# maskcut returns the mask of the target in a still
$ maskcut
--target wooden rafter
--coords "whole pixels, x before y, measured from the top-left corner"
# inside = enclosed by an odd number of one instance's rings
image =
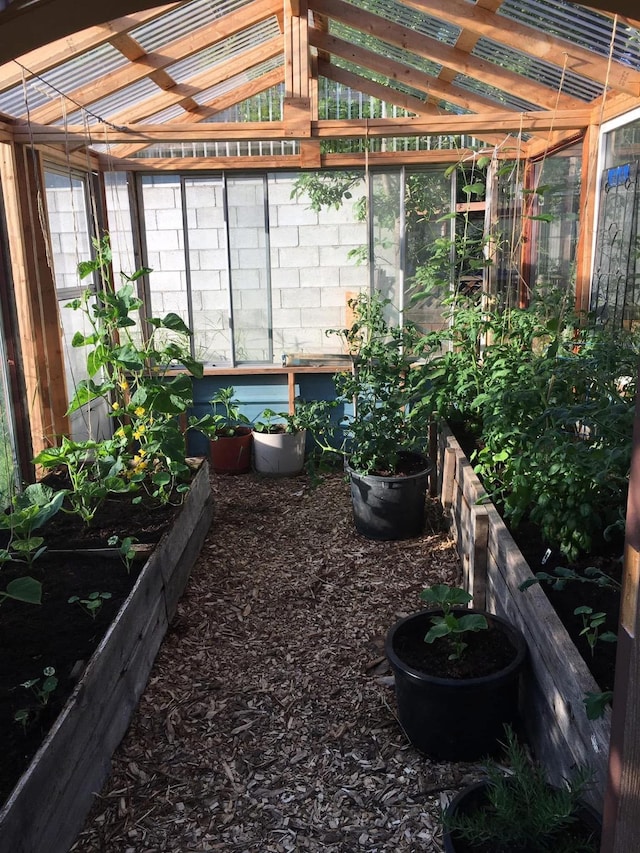
[[[375,36],[388,43],[433,62],[439,63],[457,74],[469,76],[499,90],[517,92],[519,98],[546,109],[558,108],[563,109],[580,108],[583,104],[577,99],[563,95],[548,87],[528,80],[517,74],[488,61],[470,56],[468,52],[456,47],[450,47],[434,39],[365,11],[341,0],[314,0],[314,9],[357,30]],[[449,81],[440,76],[443,83],[450,85]]]
[[[158,82],[157,74],[173,64],[210,47],[275,14],[278,0],[256,0],[241,9],[223,16],[170,43],[163,45],[161,50],[150,53],[143,52],[124,67],[110,73],[95,81],[67,93],[68,99],[64,104],[60,98],[31,112],[32,120],[39,123],[53,123],[62,119],[64,113],[74,110],[80,105],[86,106],[123,89],[145,78],[151,78],[164,90],[171,88],[175,81],[168,85]]]
[[[573,72],[596,82],[636,96],[640,96],[640,73],[617,62],[609,64],[606,59],[577,45],[549,35],[543,32],[462,0],[402,0],[405,4],[425,13],[458,26],[464,21],[465,28],[491,40],[562,68],[565,64]]]
[[[310,44],[319,49],[394,80],[398,79],[415,89],[424,92],[430,102],[437,104],[443,99],[470,111],[481,112],[496,108],[495,102],[448,83],[442,82],[434,76],[386,58],[363,48],[354,46],[343,40],[310,28]]]

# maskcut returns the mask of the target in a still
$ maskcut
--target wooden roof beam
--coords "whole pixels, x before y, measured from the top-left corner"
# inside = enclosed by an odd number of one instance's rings
[[[284,0],[284,40],[285,86],[284,112],[283,119],[288,135],[298,137],[311,135],[310,127],[312,118],[311,109],[310,66],[308,24],[308,0]]]
[[[27,78],[36,74],[40,75],[87,51],[106,43],[119,35],[155,19],[182,4],[176,2],[157,7],[150,10],[129,15],[81,31],[57,40],[17,57],[17,61],[8,61],[0,66],[0,93],[22,83],[24,68],[29,70],[25,74]]]
[[[172,89],[147,99],[113,116],[109,116],[109,124],[126,125],[134,124],[156,114],[169,107],[189,102],[202,91],[225,81],[269,59],[282,54],[282,40],[277,37],[249,50],[226,62],[222,62],[203,73],[178,84]]]
[[[31,120],[40,123],[54,123],[62,119],[65,113],[75,111],[79,105],[86,106],[125,88],[170,66],[175,63],[216,44],[273,15],[279,6],[279,0],[255,0],[240,9],[221,17],[181,38],[167,44],[157,51],[143,54],[129,64],[67,94],[68,98],[62,104],[59,98],[31,112]]]
[[[480,136],[485,132],[498,135],[586,129],[591,120],[593,111],[587,109],[570,111],[498,112],[464,115],[447,114],[425,118],[395,118],[336,120],[323,120],[312,123],[313,136],[317,138],[400,137],[422,135],[461,134]],[[185,141],[267,139],[279,139],[288,138],[282,122],[212,123],[194,125],[185,123],[137,125],[130,128],[99,124],[92,126],[89,134],[83,125],[54,127],[15,122],[14,139],[19,142],[70,144],[86,144],[105,139],[113,144],[139,142],[145,143]]]
[[[607,84],[613,88],[636,96],[640,96],[640,73],[620,63],[613,62],[610,67],[606,59],[586,49],[505,17],[462,0],[402,0],[405,4],[434,17],[465,28],[498,43],[545,61],[562,68],[566,62],[567,68],[577,74],[603,85]]]
[[[315,47],[392,79],[396,79],[424,93],[429,101],[438,105],[440,100],[445,100],[472,111],[483,112],[500,107],[496,102],[442,81],[435,77],[426,73],[390,60],[375,53],[352,45],[342,40],[311,28],[310,33],[310,42]]]
[[[557,107],[561,109],[579,108],[583,106],[583,102],[575,98],[563,95],[548,87],[528,80],[521,75],[488,61],[473,57],[467,52],[456,47],[451,47],[427,36],[358,8],[341,0],[313,0],[315,10],[357,30],[371,35],[411,53],[437,63],[459,74],[466,75],[504,92],[517,92],[518,97],[542,108],[551,109]],[[441,78],[446,85],[450,85],[450,81]]]

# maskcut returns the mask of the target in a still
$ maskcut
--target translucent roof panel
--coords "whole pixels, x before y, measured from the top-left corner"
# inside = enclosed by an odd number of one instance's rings
[[[349,4],[355,6],[359,9],[364,9],[393,22],[399,24],[425,36],[429,36],[445,44],[454,45],[460,34],[461,28],[434,18],[426,13],[407,6],[394,0],[348,0]]]
[[[458,87],[482,96],[496,102],[496,108],[505,108],[519,111],[533,111],[541,109],[537,106],[525,100],[518,98],[516,94],[512,94],[506,91],[499,90],[491,86],[473,78],[463,75],[457,75],[453,82]]]
[[[547,33],[567,40],[608,58],[611,48],[611,39],[614,20],[596,11],[562,0],[529,0],[525,4],[519,0],[504,0],[497,13]],[[631,65],[640,71],[640,31],[624,24],[617,26],[612,55],[612,59]]]
[[[524,54],[483,38],[478,41],[471,54],[509,69],[517,69],[518,73],[533,81],[547,86],[557,92],[561,85],[563,93],[585,101],[590,101],[601,95],[603,90],[601,86],[568,70],[563,74],[560,67]]]
[[[329,81],[321,75],[318,82],[318,111],[320,120],[359,119],[377,117],[403,117],[413,114],[394,104],[382,101],[346,86]]]
[[[82,123],[86,116],[90,124],[100,121],[108,121],[109,117],[122,111],[131,109],[159,93],[158,87],[150,79],[144,79],[128,87],[94,103],[86,110],[69,115],[68,120],[70,124]]]
[[[208,105],[217,98],[226,94],[253,80],[257,79],[268,72],[284,64],[283,56],[279,56],[264,62],[238,75],[236,75],[214,86],[201,91],[195,96],[195,100],[202,105]]]
[[[267,90],[224,110],[207,120],[211,122],[237,122],[260,121],[281,121],[283,112],[284,92],[284,84]]]
[[[408,85],[397,79],[391,80],[383,75],[377,74],[367,69],[345,60],[335,57],[334,60],[336,67],[342,68],[367,80],[381,84],[404,94],[424,101],[425,96],[424,92]]]
[[[242,32],[221,42],[217,43],[198,53],[172,65],[167,69],[172,78],[178,82],[182,82],[217,65],[233,60],[249,49],[255,47],[280,35],[279,28],[275,17],[248,28]]]
[[[117,50],[108,44],[103,44],[63,64],[27,81],[26,87],[19,85],[0,95],[0,110],[15,116],[26,116],[27,108],[33,110],[55,99],[62,93],[67,94],[82,86],[87,85],[103,76],[128,64],[128,60]]]
[[[422,72],[436,76],[440,73],[441,65],[395,46],[391,45],[372,35],[366,34],[340,23],[331,22],[330,29],[331,34],[352,44],[372,52],[380,56],[394,61],[402,65],[410,66]]]
[[[191,0],[193,1],[133,30],[131,34],[142,46],[148,53],[159,49],[165,44],[185,36],[194,30],[247,5],[252,0]]]

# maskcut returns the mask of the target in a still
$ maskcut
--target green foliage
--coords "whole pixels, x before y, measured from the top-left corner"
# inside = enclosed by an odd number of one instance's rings
[[[210,402],[213,412],[198,419],[190,418],[189,423],[190,427],[201,431],[210,438],[214,440],[220,437],[230,437],[238,434],[238,428],[250,426],[251,422],[240,410],[240,401],[234,399],[235,389],[231,386],[218,390]]]
[[[69,597],[68,603],[73,604],[78,604],[88,616],[95,620],[104,602],[112,597],[111,592],[105,592],[95,591],[88,594],[87,598],[81,598],[76,595]]]
[[[61,508],[66,492],[61,490],[57,492],[43,484],[31,484],[13,498],[11,511],[0,515],[0,529],[9,531],[9,542],[7,548],[0,553],[0,563],[9,560],[31,564],[45,551],[44,537],[32,535],[55,515]]]
[[[617,640],[616,634],[610,631],[600,631],[606,621],[607,615],[604,611],[594,612],[593,608],[587,605],[583,605],[574,609],[574,615],[581,617],[583,627],[580,632],[580,636],[584,636],[588,643],[592,656],[598,641],[603,642],[615,643]]]
[[[318,442],[326,442],[333,433],[331,426],[331,412],[337,407],[337,402],[324,400],[312,401],[295,400],[294,413],[284,412],[276,412],[269,408],[264,409],[259,418],[253,425],[254,431],[267,433],[282,432],[293,434],[305,430],[318,437]]]
[[[138,541],[136,537],[130,536],[124,537],[121,541],[117,535],[113,535],[107,541],[109,546],[118,548],[121,557],[125,565],[128,574],[129,574],[136,555],[134,544]]]
[[[481,439],[472,460],[488,491],[515,526],[526,516],[539,527],[547,541],[571,559],[590,549],[593,540],[619,524],[626,502],[638,352],[638,342],[635,336],[582,326],[562,308],[566,296],[549,293],[526,309],[496,310],[473,299],[456,296],[451,306],[451,325],[447,330],[425,336],[420,345],[427,358],[425,394],[421,406],[446,419],[471,423]]]
[[[451,643],[453,650],[449,656],[449,660],[460,660],[468,645],[463,638],[467,633],[480,631],[488,629],[488,622],[483,614],[470,614],[457,615],[453,608],[466,607],[473,597],[463,589],[440,584],[422,590],[420,598],[430,606],[435,606],[443,611],[442,616],[436,616],[431,618],[432,626],[423,639],[428,643],[432,643],[445,638]]]
[[[598,692],[588,693],[584,696],[583,701],[585,708],[586,715],[589,720],[595,720],[603,717],[607,707],[609,707],[613,699],[613,691]]]
[[[15,600],[23,603],[36,604],[41,604],[42,587],[41,583],[35,579],[29,576],[25,576],[13,580],[7,584],[6,590],[0,592],[0,604],[7,599]]]
[[[527,850],[533,853],[597,853],[600,839],[593,838],[588,841],[572,839],[562,834],[577,823],[580,802],[590,783],[591,774],[585,769],[580,769],[561,788],[548,785],[543,769],[530,760],[524,748],[520,745],[511,729],[506,728],[505,762],[509,769],[507,775],[495,761],[486,764],[487,792],[486,802],[481,802],[470,813],[446,814],[444,820],[446,827],[455,837],[496,853],[511,853],[518,850]]]
[[[203,365],[191,357],[189,347],[190,331],[178,315],[171,313],[162,318],[146,318],[150,332],[145,338],[132,315],[140,311],[144,304],[135,292],[135,283],[150,270],[142,268],[130,275],[120,273],[124,283],[116,290],[109,280],[111,252],[107,236],[102,241],[94,241],[95,258],[79,263],[78,271],[81,278],[96,274],[101,284],[96,296],[90,289],[68,306],[84,313],[92,330],[87,336],[77,332],[72,341],[73,347],[87,347],[86,363],[88,378],[79,382],[68,410],[69,414],[99,397],[106,400],[115,423],[114,438],[103,442],[74,442],[64,439],[60,448],[53,448],[40,453],[34,462],[45,467],[65,466],[74,484],[70,499],[75,509],[88,524],[108,493],[144,487],[161,501],[169,500],[175,486],[189,476],[189,469],[185,460],[185,442],[177,421],[192,403],[192,376],[203,376]],[[183,367],[188,372],[169,377],[169,369]]]
[[[35,711],[25,708],[18,709],[14,714],[14,720],[22,727],[25,732],[29,722],[38,716],[40,711],[47,705],[50,697],[56,689],[58,685],[58,679],[55,673],[55,668],[48,666],[43,669],[43,677],[34,678],[22,683],[20,686],[30,691],[35,697],[38,706]]]
[[[419,334],[411,324],[395,325],[388,321],[384,314],[391,302],[377,292],[372,295],[361,293],[347,303],[354,315],[350,328],[329,330],[327,334],[336,334],[342,339],[352,360],[352,372],[339,372],[334,377],[338,403],[347,406],[353,404],[355,414],[346,417],[343,423],[346,440],[341,452],[346,454],[353,469],[364,474],[377,473],[383,475],[394,474],[400,451],[415,448],[424,438],[426,424],[415,417],[412,403],[418,400],[421,382],[421,372],[412,369],[413,353]]]

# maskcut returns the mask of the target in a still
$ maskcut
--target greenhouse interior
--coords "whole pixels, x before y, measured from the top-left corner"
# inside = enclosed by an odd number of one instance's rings
[[[533,755],[549,767],[555,784],[575,767],[594,762],[595,792],[588,800],[601,817],[601,843],[574,849],[632,853],[640,849],[637,631],[640,594],[640,441],[634,432],[640,322],[640,19],[630,1],[606,0],[588,5],[562,0],[184,0],[157,6],[143,0],[115,0],[78,7],[69,0],[0,0],[0,492],[6,508],[0,570],[20,563],[16,581],[0,578],[0,627],[5,613],[28,622],[37,592],[11,584],[34,579],[34,561],[49,545],[44,531],[61,502],[20,496],[73,459],[84,521],[91,526],[87,479],[108,468],[94,499],[151,486],[162,501],[187,469],[183,457],[212,459],[221,410],[235,407],[235,425],[256,426],[254,449],[274,417],[296,429],[295,417],[312,402],[303,454],[314,460],[304,476],[318,477],[326,455],[356,468],[359,412],[367,429],[392,407],[387,437],[397,444],[420,425],[432,466],[427,494],[451,515],[466,588],[478,606],[509,617],[548,582],[560,587],[571,579],[542,563],[529,579],[505,580],[506,588],[537,586],[507,599],[493,566],[490,548],[505,551],[483,504],[491,497],[511,524],[532,518],[567,564],[605,539],[618,543],[617,580],[593,563],[582,586],[616,586],[621,609],[610,626],[597,596],[580,612],[582,637],[592,650],[617,633],[615,680],[561,704],[531,649],[546,642],[527,638],[536,687],[524,701],[547,702],[555,723],[524,715]],[[244,839],[161,847],[139,841],[72,847],[76,851],[214,850],[483,851],[495,848],[454,846],[451,834],[423,841],[312,841],[250,846]],[[0,812],[0,853],[65,853],[75,842],[92,803],[85,796],[67,830],[29,833],[11,794]],[[485,429],[465,467],[480,477],[481,498],[462,483],[462,452],[446,424],[458,415],[466,430]],[[3,687],[5,703],[24,730],[42,713],[15,707],[15,689]],[[143,544],[112,536],[129,567]],[[76,599],[95,616],[111,592]],[[57,811],[67,810],[64,798],[28,784]],[[49,698],[40,672],[28,681],[43,707]],[[390,371],[376,399],[373,374],[383,364]],[[561,459],[541,424],[564,441]],[[378,458],[365,463],[365,475],[383,471]],[[146,369],[158,380],[150,392],[141,377]]]

